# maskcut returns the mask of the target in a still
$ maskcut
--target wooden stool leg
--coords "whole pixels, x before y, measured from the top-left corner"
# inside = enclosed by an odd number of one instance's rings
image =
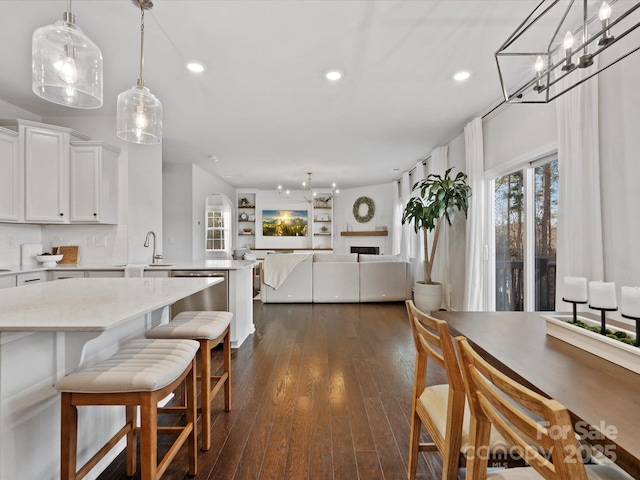
[[[126,472],[127,476],[132,476],[135,474],[137,467],[137,437],[136,433],[137,419],[137,405],[125,405],[126,417],[126,424],[130,429],[126,436]]]
[[[78,420],[77,407],[71,403],[71,394],[63,392],[61,396],[61,480],[76,480],[77,445],[77,426]]]
[[[201,361],[200,370],[201,383],[200,388],[201,418],[201,424],[202,450],[209,450],[211,442],[211,408],[210,404],[211,380],[211,353],[210,342],[207,340],[200,340],[200,357]]]
[[[230,397],[231,391],[231,378],[230,374],[231,358],[230,333],[230,327],[227,327],[226,334],[224,338],[223,349],[223,366],[224,372],[227,376],[224,387],[225,391],[225,411],[230,411],[231,407],[231,401]]]
[[[186,392],[186,398],[185,398],[187,410],[187,423],[192,425],[192,429],[188,441],[189,475],[194,476],[197,474],[197,443],[198,439],[197,430],[197,402],[196,379],[196,363],[194,359],[192,363],[192,368],[185,381],[184,385],[184,389]]]
[[[140,460],[141,480],[155,480],[157,467],[157,424],[158,420],[157,409],[153,396],[148,394],[144,394],[140,402]]]

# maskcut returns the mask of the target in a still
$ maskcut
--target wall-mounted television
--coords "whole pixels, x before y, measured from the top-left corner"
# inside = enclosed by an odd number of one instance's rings
[[[308,236],[308,210],[262,210],[262,236]]]

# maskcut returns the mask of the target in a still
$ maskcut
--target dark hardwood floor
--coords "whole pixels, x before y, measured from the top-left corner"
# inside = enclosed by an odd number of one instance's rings
[[[404,303],[342,304],[264,304],[254,301],[255,331],[232,356],[232,411],[224,413],[222,394],[213,400],[212,447],[208,452],[199,451],[197,479],[226,480],[265,479],[288,480],[349,480],[406,480],[412,385],[415,351]],[[418,479],[440,479],[441,461],[438,454],[422,454]],[[169,480],[194,478],[186,474],[186,448],[162,478]],[[120,455],[101,476],[100,480],[125,479],[124,455]]]

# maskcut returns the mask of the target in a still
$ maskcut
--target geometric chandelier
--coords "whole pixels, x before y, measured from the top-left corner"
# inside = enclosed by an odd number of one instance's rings
[[[131,0],[134,5],[139,8],[141,13],[139,77],[136,85],[118,95],[117,102],[116,135],[126,141],[139,144],[160,144],[162,140],[162,120],[163,110],[162,105],[155,95],[145,86],[143,76],[144,52],[144,11],[153,8],[152,0]]]
[[[579,85],[640,49],[640,35],[629,35],[640,26],[640,2],[609,0],[543,0],[496,52],[495,57],[504,98],[507,103],[547,103]]]
[[[58,104],[76,108],[87,109],[100,108],[103,104],[103,61],[101,51],[75,23],[75,18],[71,11],[71,0],[67,0],[67,9],[61,21],[37,29],[32,36],[32,89],[34,93],[46,100]]]

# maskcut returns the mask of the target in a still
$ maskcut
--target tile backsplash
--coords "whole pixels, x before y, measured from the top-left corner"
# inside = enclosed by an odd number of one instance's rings
[[[41,226],[37,225],[17,224],[0,224],[0,266],[15,266],[21,264],[21,245],[26,244],[42,244]]]
[[[6,266],[21,265],[21,244],[42,244],[42,252],[51,252],[52,247],[78,245],[79,249],[79,263],[90,264],[127,263],[127,225],[38,225],[16,224],[0,224],[0,266]]]

